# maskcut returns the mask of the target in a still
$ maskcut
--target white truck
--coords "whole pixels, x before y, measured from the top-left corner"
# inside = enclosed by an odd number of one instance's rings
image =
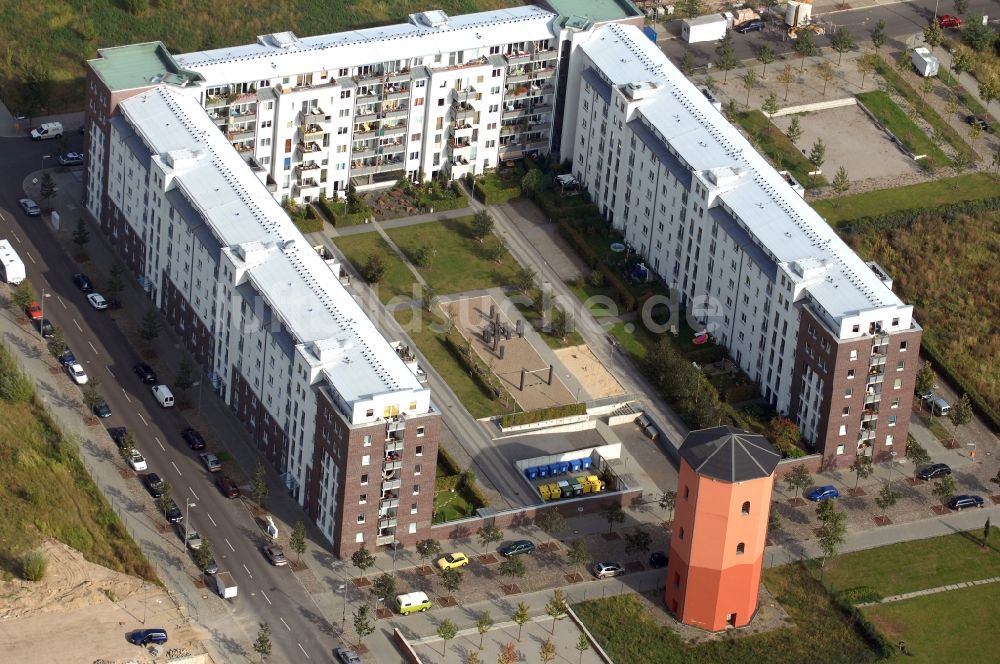
[[[714,14],[685,19],[682,23],[681,35],[683,40],[688,43],[693,43],[719,40],[725,37],[729,25],[727,20],[722,14]]]
[[[7,239],[0,239],[0,280],[15,286],[21,283],[26,278],[25,266],[12,246]]]
[[[939,60],[926,47],[918,47],[913,49],[911,56],[911,62],[920,75],[924,77],[932,77],[938,74],[939,68]]]
[[[32,139],[38,141],[58,138],[63,135],[63,125],[59,122],[47,122],[49,123],[44,123],[31,131],[30,135]]]
[[[216,590],[220,597],[227,599],[236,598],[238,590],[237,585],[230,572],[219,572],[214,575]]]

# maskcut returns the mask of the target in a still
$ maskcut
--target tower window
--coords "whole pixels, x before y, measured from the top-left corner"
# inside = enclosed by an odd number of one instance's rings
[[[745,515],[749,515],[750,513],[750,501],[745,501],[742,506],[742,514]]]
[[[737,544],[736,550],[736,554],[739,555],[743,555],[745,552],[745,544],[741,542]]]

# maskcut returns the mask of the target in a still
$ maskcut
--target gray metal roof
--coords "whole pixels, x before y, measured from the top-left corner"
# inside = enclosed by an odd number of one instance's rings
[[[691,432],[680,447],[680,457],[692,467],[697,474],[732,483],[767,477],[772,474],[781,457],[777,449],[763,436],[729,426],[720,426]]]

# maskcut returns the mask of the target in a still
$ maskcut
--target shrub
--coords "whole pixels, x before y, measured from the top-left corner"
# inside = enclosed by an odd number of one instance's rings
[[[842,220],[836,224],[839,231],[848,234],[864,233],[871,231],[882,231],[907,227],[922,217],[936,217],[946,221],[953,221],[962,214],[972,214],[1000,210],[1000,196],[989,198],[963,201],[931,207],[917,207],[848,220]]]
[[[439,467],[445,475],[458,475],[462,470],[454,459],[444,448],[439,445],[438,450],[438,460],[437,462]]]
[[[501,426],[506,427],[536,423],[544,421],[585,414],[587,410],[586,404],[582,403],[575,403],[566,405],[549,407],[525,412],[504,415],[501,419]]]
[[[9,404],[26,403],[31,399],[34,393],[34,383],[29,377],[18,369],[4,371],[0,376],[0,397]]]
[[[877,602],[881,600],[883,596],[874,589],[868,586],[860,586],[843,590],[838,594],[841,600],[849,604],[854,605],[871,602]]]
[[[48,562],[47,558],[40,552],[31,552],[24,555],[20,562],[22,578],[28,581],[36,582],[42,580],[46,574]]]

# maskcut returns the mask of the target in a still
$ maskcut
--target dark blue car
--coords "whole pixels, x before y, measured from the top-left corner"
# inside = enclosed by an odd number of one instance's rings
[[[155,629],[144,629],[133,632],[127,636],[130,643],[145,646],[151,644],[162,644],[168,641],[166,630],[157,628]]]
[[[812,501],[819,501],[829,499],[835,499],[840,497],[839,489],[831,485],[824,485],[826,486],[817,487],[807,495],[807,498]]]
[[[975,495],[959,495],[953,497],[949,502],[949,508],[960,512],[962,509],[975,507],[982,508],[984,507],[984,500],[981,496]]]

